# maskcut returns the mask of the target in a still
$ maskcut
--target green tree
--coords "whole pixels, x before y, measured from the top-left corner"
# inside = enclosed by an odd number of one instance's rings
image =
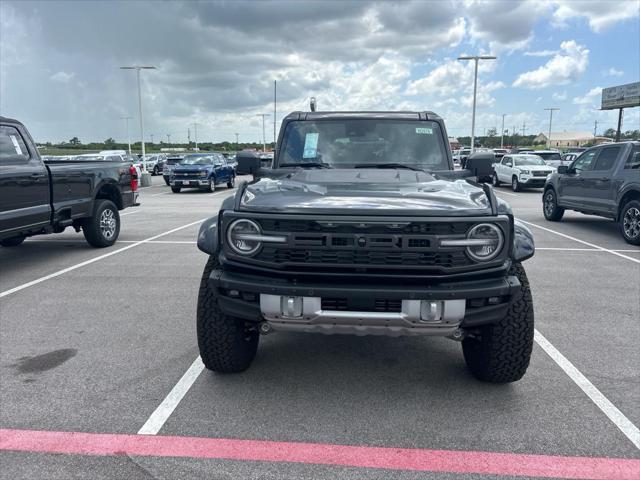
[[[616,130],[612,128],[608,128],[608,129],[604,131],[603,136],[611,138],[615,138],[616,134]]]
[[[74,145],[80,145],[81,143],[81,141],[77,138],[79,137],[74,137],[69,140],[69,144]]]
[[[114,139],[110,137],[111,138],[107,138],[103,143],[106,145],[112,146],[113,145],[116,143]]]

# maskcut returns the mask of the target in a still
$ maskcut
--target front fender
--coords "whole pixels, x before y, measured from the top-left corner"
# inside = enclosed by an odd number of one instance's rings
[[[216,215],[204,221],[200,227],[197,240],[197,246],[201,251],[210,255],[213,255],[217,253],[219,247],[218,236],[218,216]]]
[[[521,262],[530,258],[535,254],[535,245],[533,235],[529,228],[520,221],[514,218],[514,231],[513,256],[515,261]]]

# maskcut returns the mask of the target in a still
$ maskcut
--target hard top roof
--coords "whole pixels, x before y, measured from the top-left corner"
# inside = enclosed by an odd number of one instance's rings
[[[420,112],[402,111],[337,111],[305,112],[297,111],[289,114],[285,117],[285,120],[317,120],[340,119],[350,118],[373,119],[397,119],[420,120],[442,120],[436,113],[429,111]]]

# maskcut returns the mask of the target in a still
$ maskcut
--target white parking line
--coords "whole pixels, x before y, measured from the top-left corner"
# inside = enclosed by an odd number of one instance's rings
[[[129,245],[105,254],[74,265],[26,283],[2,292],[0,292],[0,298],[7,296],[27,288],[59,276],[63,274],[112,256],[140,245],[181,230],[203,222],[206,218],[175,228]]]
[[[172,192],[163,192],[159,193],[156,193],[149,196],[153,197],[161,195],[165,195],[170,193],[174,193]]]
[[[137,433],[141,435],[156,435],[161,429],[181,401],[204,369],[204,366],[199,355],[173,388]]]
[[[120,216],[123,216],[135,214],[140,212],[142,210],[138,209],[134,209],[134,210],[120,214]]]
[[[631,261],[635,263],[640,263],[640,259],[638,259],[625,255],[614,250],[609,249],[587,242],[577,238],[533,223],[519,219],[523,223],[563,237],[583,244],[601,251],[603,251]]]
[[[503,194],[511,196],[518,196],[517,194],[503,191],[501,190],[496,190],[494,187],[494,192],[497,194]]]
[[[640,430],[616,407],[565,357],[537,330],[535,332],[535,341],[594,403],[640,451]]]

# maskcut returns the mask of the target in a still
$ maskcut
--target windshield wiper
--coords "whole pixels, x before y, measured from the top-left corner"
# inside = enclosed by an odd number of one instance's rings
[[[326,163],[314,162],[300,162],[298,163],[293,163],[279,164],[278,167],[286,168],[287,167],[299,167],[306,168],[304,167],[315,168],[326,168],[330,169],[334,167]]]
[[[424,171],[422,169],[398,163],[387,163],[377,164],[373,163],[371,164],[358,164],[353,167],[356,168],[366,168],[389,169],[406,169],[414,171]]]

